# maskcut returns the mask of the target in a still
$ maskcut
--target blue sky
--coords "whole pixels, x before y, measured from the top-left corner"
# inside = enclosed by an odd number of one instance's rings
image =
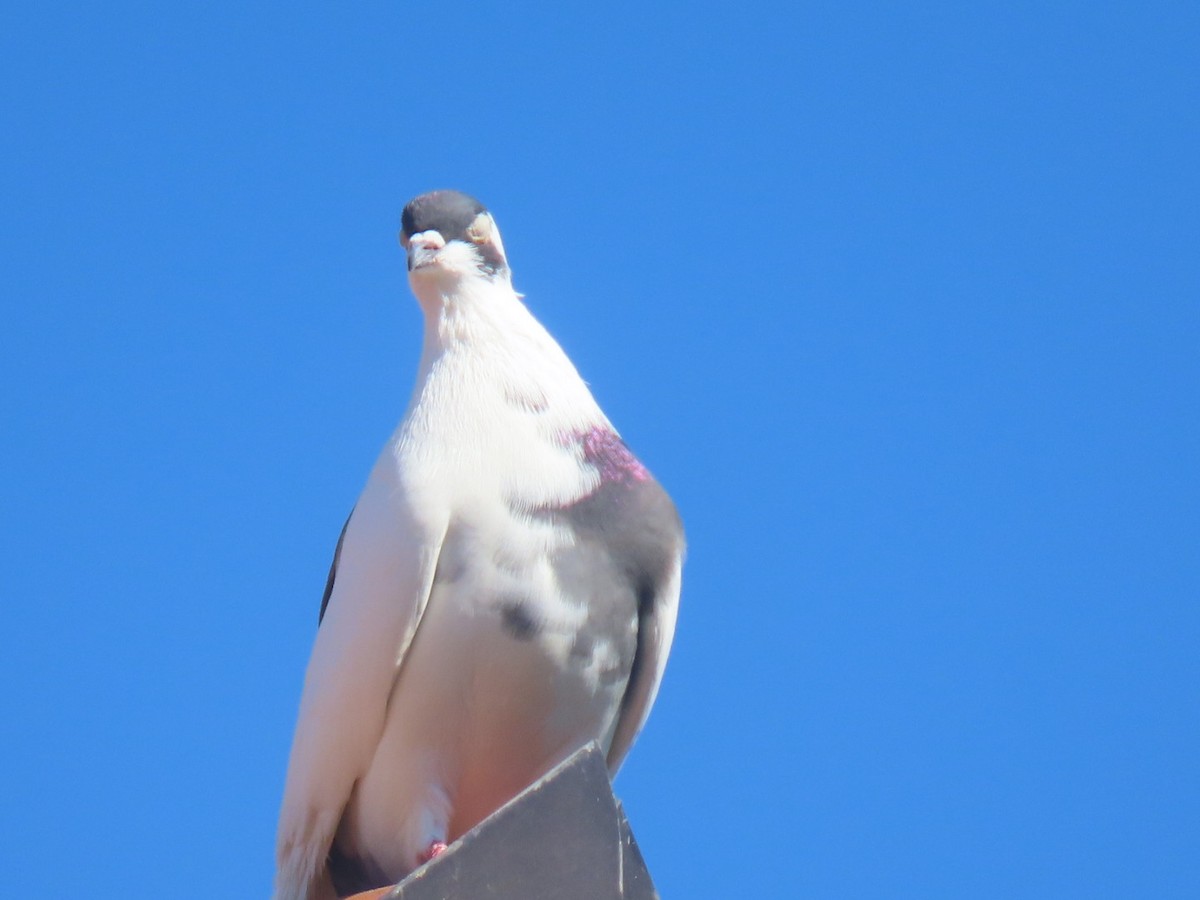
[[[403,202],[429,188],[456,187],[480,196],[500,221],[519,289],[573,358],[623,435],[678,500],[691,541],[676,648],[655,713],[617,784],[663,897],[1200,897],[1200,259],[1200,15],[1191,3],[633,4],[185,3],[8,4],[0,14],[2,406],[0,551],[6,576],[0,851],[10,895],[265,897],[271,876],[273,832],[298,693],[329,560],[344,517],[409,397],[421,326],[395,238]]]

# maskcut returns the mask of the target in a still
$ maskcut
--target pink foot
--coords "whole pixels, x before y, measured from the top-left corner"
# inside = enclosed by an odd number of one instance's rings
[[[420,863],[424,864],[439,856],[446,851],[447,845],[444,841],[434,840],[425,851],[419,854],[418,858]]]

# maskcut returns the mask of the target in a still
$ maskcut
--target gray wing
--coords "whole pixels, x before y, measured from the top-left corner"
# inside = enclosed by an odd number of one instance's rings
[[[628,572],[635,586],[638,608],[637,647],[607,762],[611,772],[615,774],[645,723],[659,688],[674,635],[681,585],[681,572],[685,546],[682,524],[674,504],[658,483],[651,480],[635,487],[636,495],[626,512],[628,529],[614,547],[626,553]]]
[[[590,495],[556,512],[555,519],[572,527],[577,539],[571,554],[587,557],[587,564],[571,566],[578,573],[586,572],[593,585],[592,604],[608,603],[614,609],[590,609],[588,618],[595,621],[615,621],[636,602],[637,622],[636,643],[607,761],[610,771],[615,773],[645,722],[662,677],[673,636],[678,607],[684,540],[682,525],[673,502],[659,484],[638,466],[634,476],[628,470],[607,479]],[[600,598],[594,588],[599,584],[607,585]]]
[[[332,593],[338,566],[347,529],[354,510],[352,510],[344,524],[335,547],[335,552],[327,578],[320,607],[318,625],[322,622]]]

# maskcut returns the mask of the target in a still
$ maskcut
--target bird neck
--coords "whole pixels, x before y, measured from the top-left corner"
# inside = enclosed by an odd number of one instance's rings
[[[522,320],[531,318],[507,278],[480,277],[462,277],[448,285],[432,285],[418,295],[425,318],[426,351],[445,351],[461,345],[491,344],[503,340],[504,335],[514,329],[521,330],[526,323]]]
[[[468,402],[462,391],[480,398],[493,394],[510,406],[521,407],[560,428],[568,429],[607,424],[606,419],[567,355],[525,306],[507,279],[465,278],[454,289],[435,298],[421,298],[425,317],[424,347],[414,402],[424,396],[432,402]]]

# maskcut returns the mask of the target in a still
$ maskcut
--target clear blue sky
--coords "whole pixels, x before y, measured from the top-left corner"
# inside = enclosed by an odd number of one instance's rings
[[[264,898],[272,873],[273,832],[298,693],[333,544],[377,452],[404,409],[417,360],[420,322],[396,239],[402,203],[429,188],[454,187],[479,195],[500,221],[519,290],[572,356],[621,432],[678,500],[691,541],[676,647],[657,708],[617,785],[664,897],[1197,897],[1200,893],[1200,20],[1195,3],[458,3],[187,3],[8,3],[0,14],[0,227],[3,617],[0,848],[6,896]]]

